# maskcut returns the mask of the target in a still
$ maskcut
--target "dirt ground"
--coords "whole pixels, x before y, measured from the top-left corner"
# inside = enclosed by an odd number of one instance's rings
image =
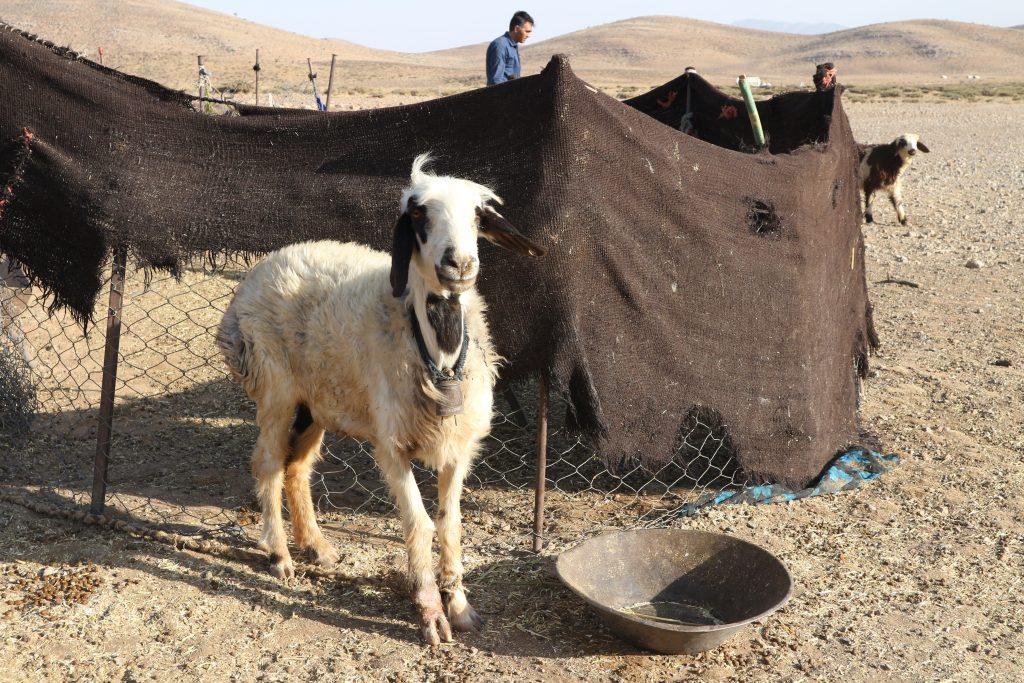
[[[869,286],[882,345],[863,390],[863,423],[903,460],[893,472],[854,492],[778,505],[721,507],[677,523],[684,527],[728,532],[767,547],[787,564],[796,585],[789,605],[716,649],[697,656],[654,656],[620,642],[553,576],[553,560],[563,541],[534,556],[525,540],[532,499],[529,491],[467,492],[465,552],[470,599],[489,622],[484,630],[431,650],[420,643],[411,605],[399,587],[404,550],[393,514],[370,515],[358,529],[328,520],[326,526],[343,553],[342,572],[330,580],[306,573],[286,585],[273,581],[260,564],[183,551],[118,533],[42,517],[13,504],[0,503],[0,681],[690,681],[1007,681],[1024,672],[1024,318],[1021,314],[1024,257],[1019,247],[1024,199],[1024,142],[1010,124],[1024,119],[1024,104],[899,101],[847,104],[854,131],[862,142],[886,142],[902,132],[918,132],[932,151],[916,160],[904,183],[910,226],[899,226],[889,205],[876,204],[876,224],[866,226]],[[213,483],[229,491],[247,486],[244,450],[239,453],[239,470]],[[552,511],[551,524],[579,524],[570,505]],[[578,506],[600,513],[600,501],[580,497]],[[518,512],[497,518],[495,509]]]

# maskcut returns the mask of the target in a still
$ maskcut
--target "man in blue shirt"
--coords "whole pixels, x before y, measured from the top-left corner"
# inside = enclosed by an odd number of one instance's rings
[[[526,11],[518,11],[513,16],[509,25],[509,30],[490,43],[486,55],[486,65],[487,85],[493,85],[520,77],[520,59],[517,45],[526,41],[532,32],[534,24],[533,18]]]

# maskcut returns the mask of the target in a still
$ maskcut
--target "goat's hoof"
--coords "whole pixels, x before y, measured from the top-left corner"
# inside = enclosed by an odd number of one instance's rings
[[[321,548],[309,548],[307,552],[311,562],[319,566],[330,568],[335,566],[340,560],[340,554],[330,545],[325,543]]]
[[[270,570],[271,575],[278,579],[282,580],[295,577],[294,565],[290,557],[282,557],[272,553],[271,558]]]
[[[905,218],[899,221],[902,226],[907,226],[908,224],[908,220]]]
[[[464,590],[461,586],[460,580],[455,587],[442,591],[442,601],[447,613],[450,622],[454,630],[461,632],[477,632],[484,624],[484,619],[478,615],[466,599]]]
[[[874,222],[873,217],[871,214],[866,214],[865,217],[865,222],[870,224]]]
[[[442,642],[452,642],[452,631],[450,625],[442,610],[435,611],[425,610],[420,614],[421,632],[426,643],[431,646],[439,645]]]
[[[435,585],[418,589],[413,596],[419,615],[421,632],[426,643],[431,646],[436,646],[442,642],[450,642],[452,638],[451,627],[446,616],[440,593]]]
[[[485,624],[485,620],[467,603],[460,613],[449,608],[449,619],[454,630],[460,632],[478,632]]]

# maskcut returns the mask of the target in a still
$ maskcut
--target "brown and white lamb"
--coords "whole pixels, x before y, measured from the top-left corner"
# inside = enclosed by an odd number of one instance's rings
[[[858,170],[858,179],[864,194],[864,216],[867,223],[873,223],[872,200],[873,194],[880,191],[885,192],[889,197],[896,211],[898,220],[902,226],[908,224],[902,194],[901,181],[902,175],[918,151],[929,153],[929,149],[916,134],[905,133],[889,143],[876,145],[860,145],[860,162]]]

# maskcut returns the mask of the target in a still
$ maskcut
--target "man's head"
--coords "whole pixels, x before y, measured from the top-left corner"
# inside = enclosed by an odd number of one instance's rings
[[[534,25],[534,20],[526,11],[517,11],[510,21],[508,33],[513,40],[518,43],[522,43],[526,41],[532,32]]]

